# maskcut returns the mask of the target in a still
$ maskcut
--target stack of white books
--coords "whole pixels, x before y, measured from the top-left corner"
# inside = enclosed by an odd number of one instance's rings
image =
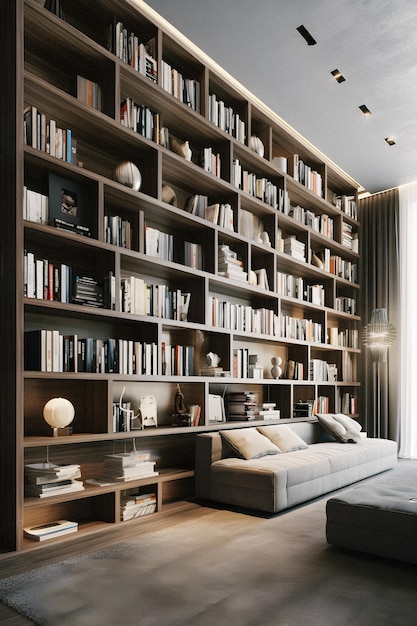
[[[25,495],[29,497],[37,497],[42,498],[84,490],[83,482],[77,479],[81,477],[80,467],[78,464],[60,465],[45,462],[41,463],[26,464],[24,468],[25,480]]]

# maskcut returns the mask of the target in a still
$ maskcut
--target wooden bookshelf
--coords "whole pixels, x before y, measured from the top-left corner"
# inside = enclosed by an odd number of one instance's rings
[[[356,416],[359,317],[356,313],[359,222],[354,211],[360,186],[146,5],[129,0],[100,0],[86,10],[80,2],[62,1],[65,19],[59,19],[35,0],[6,0],[1,26],[1,43],[14,62],[0,65],[1,82],[9,88],[1,92],[2,167],[0,175],[4,207],[1,234],[3,293],[0,310],[4,394],[1,399],[0,445],[3,503],[0,524],[0,551],[6,555],[34,548],[23,536],[23,527],[64,518],[77,520],[82,534],[109,533],[109,527],[120,528],[120,493],[150,487],[157,495],[156,515],[193,494],[194,439],[200,431],[254,425],[253,421],[215,421],[209,410],[209,398],[245,391],[256,395],[258,405],[275,402],[283,422],[301,418],[293,411],[298,403],[321,399],[331,412],[346,410]],[[24,497],[24,464],[45,461],[80,464],[83,482],[100,475],[105,455],[134,448],[149,453],[159,472],[157,477],[103,487],[88,486],[81,492],[38,499]],[[137,414],[141,396],[152,395],[158,400],[157,427],[119,431],[112,411],[122,395]],[[25,371],[25,332],[43,330],[61,345],[55,364]],[[76,407],[71,435],[53,438],[41,414],[46,401],[55,396],[67,397]],[[122,22],[127,38],[147,46],[152,58],[136,69],[109,46],[109,30]],[[199,424],[173,426],[174,401],[179,384],[186,406],[200,406]],[[118,182],[114,172],[122,161],[134,162],[143,178],[139,191]],[[93,296],[84,303],[63,286],[71,275],[86,277],[96,285]],[[128,127],[120,116],[127,98],[146,114],[147,126]],[[98,352],[90,365],[63,358],[69,348],[88,344]],[[100,95],[101,105],[90,106],[76,94],[79,75]],[[272,378],[272,357],[281,357],[283,371],[290,362],[297,364],[298,378]],[[337,367],[336,380],[311,379],[310,372],[322,363]],[[208,376],[206,355],[211,352],[219,355],[223,376]],[[61,191],[76,197],[77,214],[62,215]],[[164,65],[172,67],[176,85],[168,89],[162,77]],[[131,288],[153,303],[132,308]],[[201,155],[211,152],[216,174],[202,166]],[[48,213],[40,217],[37,203],[41,195],[48,200]],[[189,142],[191,159],[184,159],[176,145]],[[188,258],[191,250],[202,256],[196,268]],[[220,214],[214,222],[205,209],[214,205]],[[257,357],[256,377],[245,361]],[[234,256],[239,275],[223,260]],[[53,128],[64,130],[50,148]],[[116,368],[108,355],[117,346]],[[161,143],[159,130],[166,129],[167,145]],[[67,221],[66,228],[58,228],[54,219]],[[237,358],[245,362],[237,376]],[[69,546],[76,535],[61,540]]]

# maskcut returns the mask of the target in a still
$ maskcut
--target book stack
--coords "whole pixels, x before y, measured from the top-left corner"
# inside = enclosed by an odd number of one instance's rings
[[[244,271],[243,266],[243,262],[237,258],[237,253],[231,250],[228,245],[220,245],[218,248],[218,275],[240,281],[247,282],[247,272]]]
[[[273,403],[263,403],[262,407],[263,408],[259,410],[259,417],[267,421],[270,420],[280,419],[280,409],[276,409],[276,403],[272,402]]]
[[[95,278],[84,276],[76,276],[74,281],[72,302],[75,304],[86,305],[99,308],[104,307],[104,299],[102,283],[99,283]]]
[[[298,260],[305,262],[305,244],[297,240],[295,236],[291,236],[284,239],[284,253]]]
[[[121,497],[121,521],[126,521],[135,518],[151,514],[156,511],[156,493],[148,493],[146,494],[133,494]]]
[[[123,453],[106,455],[104,461],[104,465],[102,477],[110,482],[118,482],[135,480],[158,475],[160,473],[155,470],[155,462],[150,460],[149,454],[145,453],[129,452],[131,453]]]
[[[59,520],[35,526],[24,528],[24,536],[35,541],[43,541],[55,538],[64,535],[73,533],[78,530],[78,523],[73,521],[65,520]]]
[[[250,392],[238,392],[234,393],[229,393],[227,397],[227,417],[228,421],[246,421],[255,420],[257,413],[257,394]]]
[[[293,414],[293,418],[299,418],[301,417],[308,418],[313,416],[315,402],[312,400],[301,401],[301,400],[294,405]]]
[[[80,467],[78,464],[60,465],[45,462],[41,463],[26,464],[24,467],[25,485],[25,495],[28,497],[37,497],[42,498],[84,490],[83,482],[76,479],[81,477]]]

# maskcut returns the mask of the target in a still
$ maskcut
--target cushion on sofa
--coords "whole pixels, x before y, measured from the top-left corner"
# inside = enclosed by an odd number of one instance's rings
[[[316,416],[322,426],[338,441],[342,443],[353,442],[355,443],[359,440],[361,427],[356,421],[343,414],[316,414]]]
[[[268,455],[279,454],[280,452],[279,448],[271,442],[268,438],[263,435],[255,428],[244,428],[246,429],[226,430],[220,431],[221,435],[239,456],[247,460],[259,458]]]
[[[257,429],[260,433],[269,439],[274,444],[278,447],[280,451],[284,453],[308,448],[308,446],[302,438],[289,427],[285,425],[272,425],[274,426],[258,427]]]

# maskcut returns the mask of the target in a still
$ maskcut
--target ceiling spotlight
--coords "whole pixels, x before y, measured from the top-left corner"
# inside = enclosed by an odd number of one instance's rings
[[[308,45],[315,45],[317,42],[305,27],[304,25],[300,25],[297,29],[297,30],[305,40],[306,41]]]
[[[371,112],[365,104],[361,105],[360,104],[359,108],[363,113],[366,116],[370,116],[372,114]]]
[[[335,78],[338,83],[341,83],[345,81],[346,80],[345,78],[338,69],[334,69],[336,70],[331,71],[331,75]]]
[[[389,137],[386,137],[385,140],[389,146],[391,146],[395,145],[396,142],[395,142],[393,138]]]

